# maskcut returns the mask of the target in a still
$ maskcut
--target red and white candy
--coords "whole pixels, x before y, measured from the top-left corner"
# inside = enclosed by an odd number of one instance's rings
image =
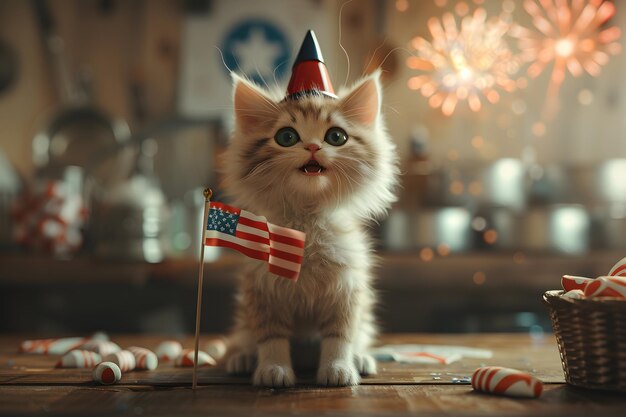
[[[92,351],[104,356],[121,351],[120,346],[113,342],[108,340],[89,340],[81,346],[82,349]]]
[[[44,183],[39,183],[28,189],[18,198],[13,208],[14,228],[14,238],[18,244],[28,247],[41,249],[56,254],[68,254],[78,249],[83,242],[81,230],[87,215],[87,211],[80,193],[71,189],[68,184],[60,181],[49,181]]]
[[[67,338],[56,338],[33,340],[27,340],[22,342],[19,349],[21,353],[44,354],[48,354],[63,355],[74,349],[81,347],[85,342],[89,340],[88,338],[80,337],[71,337]]]
[[[158,359],[155,353],[146,348],[138,347],[133,346],[126,349],[134,355],[136,362],[136,369],[145,370],[153,370],[157,368],[158,364]]]
[[[567,275],[563,275],[561,281],[562,288],[567,292],[574,290],[580,290],[584,291],[585,288],[588,283],[593,281],[595,279],[584,277]]]
[[[515,397],[524,397],[533,398],[541,395],[543,388],[542,382],[536,378],[526,373],[514,369],[490,366],[478,368],[474,373],[471,380],[471,385],[475,390],[487,393]]]
[[[166,361],[174,360],[179,357],[183,350],[182,344],[177,341],[162,341],[158,346],[155,352],[159,360]]]
[[[119,367],[122,372],[126,372],[134,370],[136,367],[136,360],[134,354],[127,350],[121,350],[121,351],[113,353],[103,357],[103,361],[115,363]]]
[[[205,346],[205,351],[214,359],[218,360],[224,357],[227,351],[227,347],[226,342],[222,337],[217,339],[213,339],[207,342]]]
[[[626,299],[626,277],[616,276],[605,276],[603,277],[599,277],[585,287],[584,293],[587,298],[605,298],[609,297],[613,298]]]
[[[611,276],[617,276],[626,277],[626,257],[625,257],[615,264],[610,271],[608,275]]]
[[[194,366],[194,349],[184,349],[175,362],[175,365],[185,367]],[[209,355],[205,352],[201,351],[198,351],[198,366],[212,365],[216,365],[216,361]]]
[[[76,349],[69,352],[62,357],[60,361],[56,364],[56,368],[92,368],[101,362],[101,356],[97,353],[85,350]]]
[[[92,374],[93,380],[101,384],[110,385],[120,381],[122,374],[122,372],[117,364],[110,362],[102,362],[95,367]]]
[[[585,297],[583,290],[578,289],[574,289],[569,291],[562,294],[562,297],[573,299],[584,299]]]

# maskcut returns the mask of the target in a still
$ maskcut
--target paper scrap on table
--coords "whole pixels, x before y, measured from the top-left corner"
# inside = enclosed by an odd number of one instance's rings
[[[488,359],[492,357],[493,353],[491,350],[459,346],[403,344],[404,345],[387,345],[371,349],[370,352],[378,361],[394,361],[402,363],[425,364],[449,364],[465,358]]]

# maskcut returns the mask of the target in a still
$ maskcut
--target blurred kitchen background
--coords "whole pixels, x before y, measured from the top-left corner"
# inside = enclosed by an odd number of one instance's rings
[[[186,333],[193,331],[198,257],[203,200],[201,188],[210,185],[221,195],[216,171],[232,125],[229,68],[246,74],[260,84],[285,88],[292,62],[307,29],[317,32],[335,88],[381,66],[384,71],[384,113],[401,155],[403,176],[400,198],[385,221],[372,226],[381,259],[378,271],[379,317],[384,331],[441,332],[519,331],[540,334],[550,329],[546,311],[540,300],[544,290],[558,288],[561,274],[599,276],[626,254],[626,56],[620,52],[620,29],[626,26],[626,4],[601,0],[559,1],[511,0],[185,0],[2,0],[0,12],[0,332],[74,333],[88,331]],[[232,251],[207,248],[202,330],[224,332],[230,324],[236,269],[242,258]]]

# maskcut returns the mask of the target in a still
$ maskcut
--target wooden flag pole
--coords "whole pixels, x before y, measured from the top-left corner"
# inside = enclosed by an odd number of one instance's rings
[[[205,203],[202,227],[202,235],[199,270],[196,314],[195,341],[194,359],[192,383],[192,389],[196,389],[197,385],[198,354],[199,348],[200,322],[202,299],[203,279],[205,244],[205,238],[210,202],[213,193],[210,188],[206,188],[203,193],[205,198]]]

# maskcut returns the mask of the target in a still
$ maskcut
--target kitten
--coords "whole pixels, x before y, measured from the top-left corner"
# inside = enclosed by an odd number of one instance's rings
[[[367,352],[376,334],[373,310],[375,299],[372,287],[372,247],[366,231],[367,222],[383,215],[395,199],[394,190],[398,172],[395,146],[386,132],[381,113],[380,71],[361,80],[351,89],[340,91],[336,100],[313,92],[297,99],[285,99],[277,92],[268,92],[239,77],[234,75],[235,130],[225,156],[224,189],[230,194],[235,205],[265,217],[272,223],[306,232],[306,246],[299,280],[295,282],[268,273],[266,264],[252,262],[244,272],[239,287],[234,331],[228,339],[227,371],[236,374],[253,373],[253,383],[258,386],[289,387],[295,384],[290,341],[318,341],[319,353],[317,383],[327,386],[357,385],[361,375],[376,374],[376,362]]]

